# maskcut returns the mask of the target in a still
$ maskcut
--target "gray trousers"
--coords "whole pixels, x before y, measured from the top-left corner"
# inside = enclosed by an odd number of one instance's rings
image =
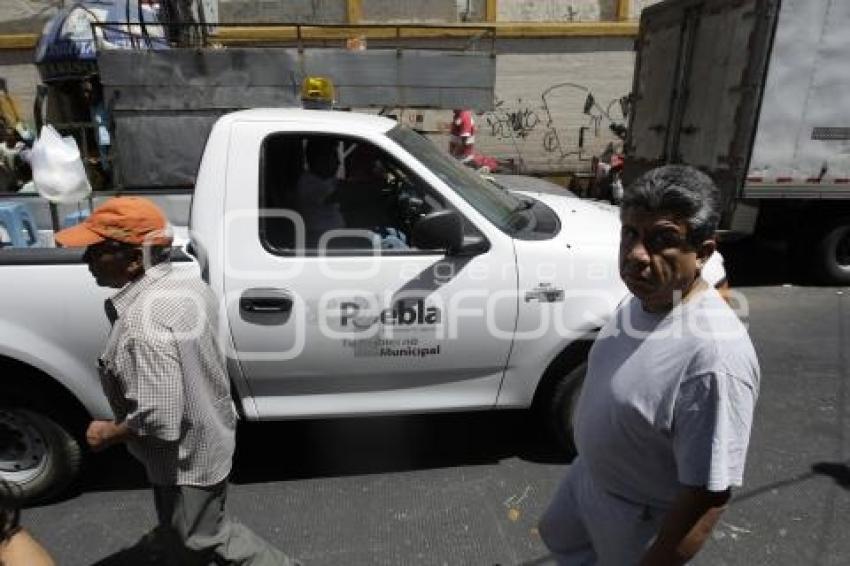
[[[153,486],[160,536],[167,549],[168,558],[181,565],[210,565],[285,566],[300,564],[286,556],[243,525],[226,517],[225,511],[227,480],[209,487],[186,486]]]
[[[558,566],[629,566],[637,564],[652,543],[661,526],[666,511],[629,502],[605,492],[596,486],[588,470],[579,456],[574,460],[538,526],[541,537]]]

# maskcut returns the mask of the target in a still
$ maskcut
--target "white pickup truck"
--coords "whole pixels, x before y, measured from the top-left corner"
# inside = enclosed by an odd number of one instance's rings
[[[539,408],[563,441],[570,441],[569,408],[582,377],[589,335],[603,324],[625,294],[617,269],[619,221],[614,207],[578,199],[550,184],[532,178],[485,179],[461,165],[422,136],[388,119],[358,113],[280,109],[239,111],[221,118],[210,133],[195,185],[186,253],[175,252],[174,261],[184,270],[199,270],[220,300],[222,332],[236,404],[244,420],[263,420],[522,408]],[[111,418],[94,363],[109,331],[102,302],[112,291],[96,287],[77,249],[2,249],[0,261],[0,477],[18,484],[28,501],[57,493],[75,476],[83,453],[80,437],[89,418]],[[312,201],[327,211],[306,210],[303,177],[311,147],[330,147],[338,163],[330,197]]]

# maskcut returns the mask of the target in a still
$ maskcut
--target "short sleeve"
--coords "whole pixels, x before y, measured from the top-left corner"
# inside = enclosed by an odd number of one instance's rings
[[[704,487],[710,491],[720,492],[742,484],[747,449],[750,436],[756,393],[753,386],[745,380],[722,372],[701,374],[682,382],[674,409],[673,424],[673,446],[678,479],[683,485]]]
[[[182,376],[178,353],[174,347],[166,342],[151,342],[144,340],[128,340],[125,347],[125,363],[127,367],[120,372],[125,382],[125,394],[128,410],[125,421],[128,427],[139,436],[149,436],[165,441],[176,441],[180,439],[183,408],[183,397]]]

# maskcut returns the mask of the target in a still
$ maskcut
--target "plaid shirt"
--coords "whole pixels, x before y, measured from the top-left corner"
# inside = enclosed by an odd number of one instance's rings
[[[194,272],[174,269],[168,262],[150,268],[139,280],[129,284],[106,302],[106,310],[113,327],[99,361],[101,383],[118,422],[124,422],[134,434],[127,444],[131,453],[145,465],[149,480],[156,485],[183,485],[210,486],[223,480],[229,475],[234,447],[235,413],[230,395],[229,380],[215,334],[217,327],[217,302],[211,291]]]

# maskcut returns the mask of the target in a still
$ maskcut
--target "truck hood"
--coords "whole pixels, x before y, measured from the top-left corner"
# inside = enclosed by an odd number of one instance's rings
[[[499,185],[515,194],[526,196],[544,203],[555,212],[563,227],[554,240],[571,244],[582,243],[608,246],[613,245],[616,251],[619,247],[619,235],[620,231],[619,208],[606,202],[579,198],[567,189],[544,179],[523,175],[492,175],[493,180]]]

